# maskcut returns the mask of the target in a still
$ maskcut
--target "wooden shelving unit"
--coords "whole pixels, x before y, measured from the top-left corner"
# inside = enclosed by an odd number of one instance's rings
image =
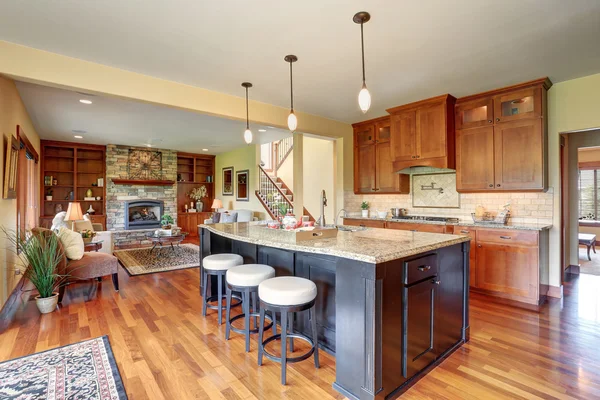
[[[214,199],[215,191],[214,183],[215,175],[215,156],[208,155],[178,152],[177,171],[177,195],[178,217],[177,225],[187,232],[193,237],[197,236],[197,225],[201,223],[206,219],[210,217],[211,212],[210,208]],[[192,200],[186,195],[193,189],[202,185],[206,186],[208,196],[202,200],[203,206],[203,212],[199,213],[186,213],[184,206],[189,205]]]
[[[95,212],[91,219],[106,226],[106,205],[105,201],[106,195],[105,189],[106,183],[106,164],[105,160],[106,152],[105,146],[42,140],[41,144],[40,215],[40,226],[49,227],[56,213],[56,205],[61,204],[63,211],[67,210],[69,202],[76,201],[80,202],[84,214],[91,204]],[[100,196],[101,200],[88,201],[84,200],[88,189],[92,190],[93,197]],[[57,184],[46,185],[45,176],[50,176],[57,180]],[[97,184],[99,178],[104,178],[104,187],[92,186],[92,183]],[[46,200],[46,196],[49,190],[52,190],[52,200]]]

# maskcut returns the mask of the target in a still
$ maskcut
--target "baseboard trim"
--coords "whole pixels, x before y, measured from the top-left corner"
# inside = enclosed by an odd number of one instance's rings
[[[580,265],[570,265],[566,268],[565,272],[567,273],[576,274],[580,274]]]
[[[548,291],[547,296],[560,299],[563,298],[563,285],[557,286],[548,285]]]
[[[30,282],[26,282],[24,277],[13,289],[6,302],[0,311],[0,333],[3,333],[9,326],[14,319],[16,313],[19,307],[29,300],[32,292],[27,289],[31,286]]]

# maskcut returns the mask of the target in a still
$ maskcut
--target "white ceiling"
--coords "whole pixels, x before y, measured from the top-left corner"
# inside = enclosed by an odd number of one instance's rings
[[[289,105],[289,69],[282,57],[291,53],[300,57],[294,69],[297,110],[348,122],[355,122],[384,114],[386,108],[448,92],[457,97],[545,76],[556,82],[600,72],[600,0],[426,0],[420,1],[350,0],[326,1],[238,0],[216,1],[179,0],[25,1],[7,0],[0,2],[0,39],[149,75],[243,97],[242,81],[253,82],[252,99],[281,106]],[[365,27],[367,83],[373,95],[372,109],[366,116],[361,113],[357,104],[357,95],[361,85],[360,28],[352,22],[353,13],[363,10],[369,11],[373,17]]]
[[[156,105],[111,97],[97,96],[89,96],[71,91],[22,82],[16,82],[17,88],[31,118],[37,133],[44,139],[99,144],[115,144],[137,146],[151,145],[153,147],[196,153],[217,154],[244,146],[243,133],[245,129],[245,122],[232,120]],[[251,125],[254,136],[254,143],[266,143],[290,136],[289,131],[274,128]],[[91,105],[80,104],[79,99],[88,99],[92,101]],[[264,133],[258,132],[259,128],[267,129]],[[83,139],[74,139],[75,135],[83,136]],[[74,132],[82,129],[86,133]]]

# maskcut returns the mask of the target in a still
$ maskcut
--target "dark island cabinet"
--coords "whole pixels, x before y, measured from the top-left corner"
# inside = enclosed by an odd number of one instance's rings
[[[258,249],[258,263],[268,265],[274,268],[277,276],[295,276],[295,252],[269,247],[264,247],[260,246]]]
[[[336,313],[336,259],[323,256],[315,256],[303,253],[297,254],[296,267],[296,276],[302,277],[313,281],[317,287],[317,296],[315,305],[318,340],[322,347],[331,353],[335,353]],[[308,312],[296,314],[296,322],[295,329],[305,334],[310,337],[312,337],[311,327]]]

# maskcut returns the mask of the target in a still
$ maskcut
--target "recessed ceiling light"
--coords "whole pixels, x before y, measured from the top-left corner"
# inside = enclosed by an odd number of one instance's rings
[[[258,129],[259,132],[265,132],[268,130],[264,129]]]
[[[74,135],[74,138],[81,139],[84,137],[80,135]]]
[[[152,147],[152,144],[146,144],[147,147]]]
[[[88,104],[86,105],[92,104],[92,101],[90,100],[84,99],[80,99],[79,101],[84,104]]]
[[[204,148],[203,147],[202,151],[207,151],[210,149]]]

